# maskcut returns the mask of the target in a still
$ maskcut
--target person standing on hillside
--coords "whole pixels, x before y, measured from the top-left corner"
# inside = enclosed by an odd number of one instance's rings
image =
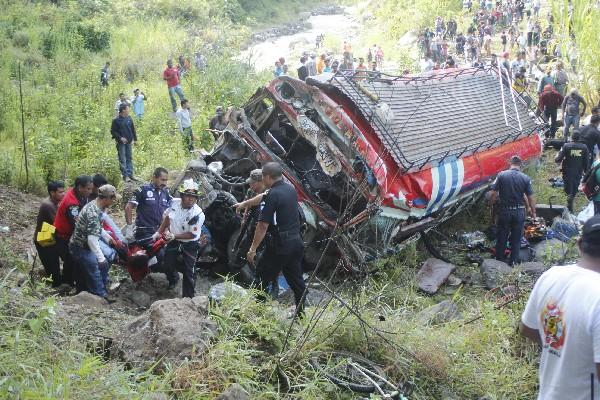
[[[132,105],[126,97],[124,93],[119,93],[119,98],[116,100],[114,109],[115,111],[115,116],[118,116],[119,112],[119,107],[123,104]]]
[[[491,203],[494,204],[499,197],[500,209],[498,217],[497,237],[497,241],[495,249],[495,256],[498,261],[505,261],[505,256],[506,244],[510,236],[510,242],[511,254],[509,264],[514,265],[520,263],[519,255],[526,214],[526,209],[529,209],[532,217],[536,218],[535,204],[535,200],[531,183],[531,179],[525,174],[521,172],[522,159],[516,155],[510,158],[510,169],[500,172],[491,187]]]
[[[544,88],[539,97],[538,106],[540,112],[543,112],[546,120],[551,122],[550,126],[549,137],[554,138],[557,130],[557,111],[562,106],[563,98],[558,91],[557,92],[551,84],[547,84]]]
[[[111,127],[111,134],[116,143],[120,170],[124,181],[136,180],[133,174],[134,168],[132,158],[132,146],[137,140],[135,128],[133,121],[129,115],[130,107],[126,104],[121,104],[119,108],[119,115],[113,119]]]
[[[575,130],[572,136],[572,141],[564,144],[555,158],[555,162],[561,164],[561,168],[564,184],[564,190],[567,195],[567,206],[569,211],[573,213],[573,205],[575,197],[579,190],[579,187],[583,173],[587,170],[589,161],[587,144],[582,143],[579,131]]]
[[[107,61],[104,66],[101,70],[100,79],[101,85],[106,88],[109,84],[110,75],[110,71],[109,66],[110,68],[110,62]]]
[[[60,264],[60,254],[56,245],[42,246],[37,242],[37,235],[41,230],[44,222],[53,226],[59,204],[65,196],[65,187],[63,182],[57,181],[50,181],[47,186],[49,197],[41,202],[38,213],[35,232],[34,233],[34,243],[47,277],[52,277],[52,287],[57,287],[61,285]]]
[[[306,58],[307,57],[303,56],[300,59],[300,64],[297,70],[298,79],[305,81],[308,76],[308,70],[306,66]]]
[[[580,257],[576,265],[554,266],[544,273],[536,282],[523,312],[519,328],[522,335],[541,346],[541,354],[539,366],[539,391],[537,400],[600,400],[600,290],[600,216],[596,215],[588,220],[583,226],[581,238],[577,241]]]
[[[563,67],[563,63],[559,61],[556,65],[556,69],[553,75],[555,82],[555,86],[557,91],[563,96],[564,96],[566,92],[566,88],[569,82],[568,76],[566,72]]]
[[[189,102],[187,99],[181,100],[181,107],[177,110],[176,115],[179,130],[183,137],[184,142],[188,150],[188,151],[192,152],[194,149],[193,141],[194,143],[194,137],[192,129],[192,125]]]
[[[84,206],[77,221],[70,241],[69,248],[74,259],[77,263],[85,282],[86,290],[93,294],[107,299],[108,294],[107,289],[109,268],[110,266],[101,250],[99,242],[102,237],[109,241],[112,241],[107,232],[102,229],[102,217],[105,210],[120,198],[113,186],[107,184],[100,187],[98,191],[98,197]]]
[[[308,76],[313,76],[317,75],[316,57],[315,53],[311,54],[309,60],[308,60],[306,65],[308,72]]]
[[[575,129],[579,127],[580,118],[585,114],[586,106],[587,106],[585,101],[578,93],[577,89],[573,88],[570,93],[564,98],[562,106],[564,124],[563,135],[566,142],[569,136],[569,130],[571,126]],[[580,112],[580,104],[584,105],[583,106],[583,110]]]
[[[72,286],[76,283],[77,290],[81,292],[85,287],[84,283],[74,266],[72,258],[68,248],[68,244],[81,210],[88,202],[89,197],[93,189],[93,184],[92,177],[85,175],[81,175],[75,179],[73,187],[68,190],[63,199],[59,204],[53,224],[56,228],[55,237],[57,249],[60,257],[63,261],[63,269],[61,283],[65,283]]]
[[[545,89],[547,85],[549,85],[553,87],[555,87],[555,83],[554,79],[551,74],[551,68],[547,67],[545,73],[546,71],[546,75],[545,75],[540,79],[537,90],[538,94],[539,95],[543,94],[542,93]]]
[[[180,74],[178,68],[173,66],[173,60],[169,59],[167,62],[167,67],[163,73],[163,80],[165,80],[167,84],[168,90],[173,112],[176,112],[177,108],[177,103],[175,98],[175,94],[177,94],[180,101],[186,99],[182,89],[180,85]]]
[[[145,107],[144,103],[147,98],[145,94],[138,88],[136,88],[133,93],[134,93],[130,100],[130,104],[132,105],[134,114],[135,114],[138,120],[141,120],[143,116]]]
[[[317,74],[321,74],[323,73],[326,66],[326,55],[324,52],[320,57],[316,64]]]

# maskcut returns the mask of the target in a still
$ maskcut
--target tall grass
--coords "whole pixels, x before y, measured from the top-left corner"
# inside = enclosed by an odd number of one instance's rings
[[[600,26],[598,22],[600,18],[600,8],[597,2],[586,0],[571,0],[572,10],[571,18],[569,11],[568,0],[553,0],[551,4],[553,16],[555,20],[554,27],[561,51],[564,58],[570,60],[573,56],[577,59],[570,62],[578,72],[576,82],[571,82],[571,87],[579,86],[581,92],[592,105],[598,101],[597,90],[600,86],[600,48],[597,43],[600,36]]]

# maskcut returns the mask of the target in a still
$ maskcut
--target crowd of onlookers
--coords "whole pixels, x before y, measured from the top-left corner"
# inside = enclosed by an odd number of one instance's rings
[[[327,73],[335,74],[339,72],[347,74],[358,74],[376,71],[382,70],[384,59],[384,53],[381,47],[375,44],[369,48],[365,57],[354,58],[352,44],[348,41],[344,41],[339,58],[332,52],[323,51],[319,54],[306,51],[302,53],[295,71],[299,79],[304,80],[309,77]],[[289,68],[284,57],[280,57],[275,63],[273,74],[276,77],[289,75]],[[318,49],[323,47],[323,35],[319,35],[316,42]]]

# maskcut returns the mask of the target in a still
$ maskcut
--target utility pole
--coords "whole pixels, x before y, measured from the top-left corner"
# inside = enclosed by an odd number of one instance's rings
[[[22,90],[21,64],[19,61],[18,66],[19,90],[20,102],[21,114],[22,136],[23,148],[24,158],[26,177],[25,188],[27,188],[29,179],[28,162],[25,130],[24,115],[23,99]]]

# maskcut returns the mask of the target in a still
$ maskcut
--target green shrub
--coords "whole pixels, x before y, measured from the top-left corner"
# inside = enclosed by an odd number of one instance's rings
[[[79,34],[83,39],[84,48],[90,51],[95,52],[99,52],[105,50],[107,50],[110,46],[111,35],[109,30],[105,28],[104,29],[96,26],[96,24],[87,22],[88,23],[82,23],[78,25],[77,30]]]

